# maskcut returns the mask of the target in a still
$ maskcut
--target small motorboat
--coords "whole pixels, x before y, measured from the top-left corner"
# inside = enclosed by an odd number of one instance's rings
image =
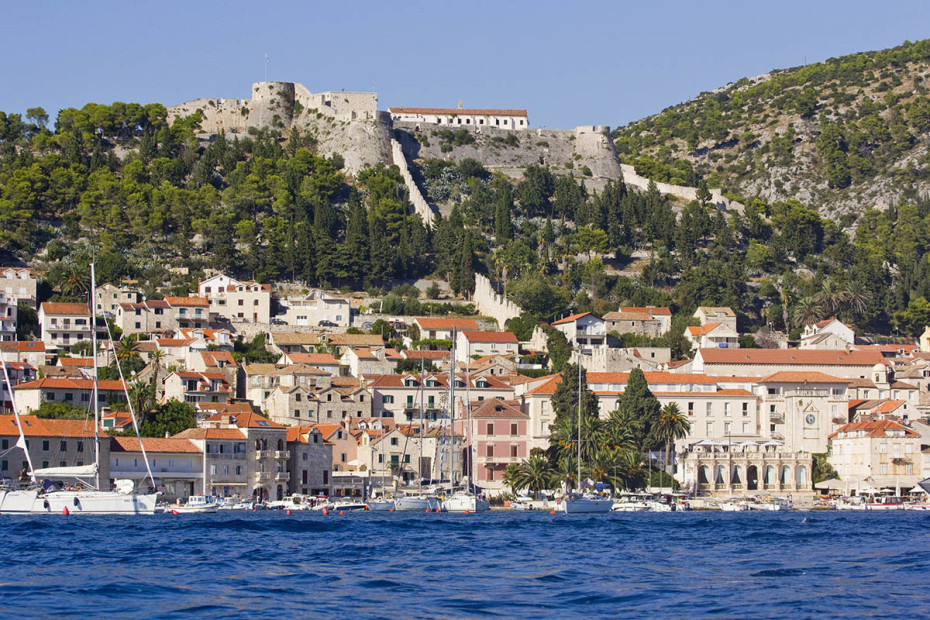
[[[172,514],[186,514],[213,513],[217,512],[219,508],[219,503],[215,497],[211,496],[196,495],[190,496],[185,504],[181,504],[170,507],[166,510]]]

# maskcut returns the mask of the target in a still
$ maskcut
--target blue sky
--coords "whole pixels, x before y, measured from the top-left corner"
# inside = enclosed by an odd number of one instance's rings
[[[0,0],[0,111],[17,112],[41,105],[54,117],[58,109],[93,102],[131,101],[173,104],[203,96],[249,97],[251,82],[263,79],[266,53],[269,79],[301,82],[313,92],[344,89],[379,92],[379,106],[444,106],[527,108],[532,127],[569,128],[583,124],[623,125],[740,78],[859,51],[880,49],[930,36],[930,2],[798,1],[761,2],[685,1],[620,2],[583,1],[343,2],[231,2],[211,1],[26,3]]]

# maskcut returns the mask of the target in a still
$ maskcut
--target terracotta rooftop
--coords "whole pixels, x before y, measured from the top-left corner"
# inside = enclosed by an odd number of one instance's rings
[[[154,438],[146,437],[141,441],[147,453],[181,453],[198,454],[202,451],[187,439],[171,438]],[[140,442],[138,438],[134,437],[111,437],[111,453],[120,452],[141,452]]]
[[[873,420],[869,419],[844,425],[837,429],[837,431],[829,436],[831,438],[836,438],[840,432],[865,431],[865,437],[888,437],[887,431],[894,430],[899,430],[904,431],[904,435],[908,437],[920,437],[920,434],[892,420],[885,419],[881,420]]]
[[[418,317],[413,320],[421,329],[432,330],[451,330],[454,328],[460,331],[464,331],[469,330],[477,332],[480,328],[476,320],[464,318],[436,318]]]
[[[795,349],[745,349],[703,348],[698,351],[705,363],[734,364],[774,364],[807,365],[866,365],[885,364],[885,360],[880,351],[854,351],[850,352],[831,350]]]
[[[589,315],[597,317],[589,312],[583,312],[585,313],[574,314],[566,317],[562,319],[556,321],[552,323],[553,326],[557,325],[561,325],[565,324],[572,323],[584,317]]]
[[[88,305],[84,303],[61,303],[43,302],[40,307],[45,315],[78,315],[89,316],[90,312]]]
[[[462,333],[466,340],[470,342],[493,343],[511,343],[516,344],[519,342],[515,335],[511,332],[495,332],[473,331],[467,331]]]

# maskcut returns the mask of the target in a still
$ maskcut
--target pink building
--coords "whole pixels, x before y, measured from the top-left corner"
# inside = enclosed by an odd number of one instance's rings
[[[530,416],[521,410],[520,401],[506,401],[493,399],[472,403],[471,424],[467,439],[468,445],[474,447],[470,452],[475,462],[471,468],[474,484],[490,492],[506,490],[506,486],[503,482],[503,470],[511,463],[520,464],[528,460],[530,447],[529,428]]]

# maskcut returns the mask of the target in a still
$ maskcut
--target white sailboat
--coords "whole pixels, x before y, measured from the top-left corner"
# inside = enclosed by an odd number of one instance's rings
[[[395,508],[395,503],[393,499],[389,499],[384,496],[384,469],[385,465],[384,452],[385,431],[384,422],[383,409],[380,413],[381,427],[381,436],[379,441],[379,445],[381,465],[381,497],[377,499],[368,498],[367,507],[369,511],[376,512],[392,512]]]
[[[442,503],[437,496],[423,495],[422,482],[422,454],[424,434],[423,387],[425,377],[422,358],[421,357],[419,424],[418,436],[419,452],[419,458],[416,470],[418,478],[418,488],[417,493],[394,498],[394,507],[396,511],[407,512],[434,512],[442,510]]]
[[[34,469],[32,465],[5,363],[3,367],[4,378],[9,388],[12,406],[20,437],[16,445],[24,450],[28,467],[28,475],[32,484],[36,484],[38,479],[76,480],[87,489],[53,489],[46,490],[32,489],[5,491],[0,500],[0,513],[63,514],[154,514],[158,493],[136,494],[131,481],[116,481],[115,490],[101,490],[100,480],[99,411],[97,380],[96,312],[91,310],[94,383],[93,391],[95,458],[93,465]],[[95,267],[91,263],[91,309],[95,298]],[[150,479],[154,482],[140,437],[140,444]],[[129,406],[131,416],[138,436],[138,427],[130,401]],[[121,381],[125,384],[122,372],[117,363]],[[31,497],[32,505],[27,511],[27,507]]]
[[[614,504],[613,500],[606,498],[594,493],[570,493],[562,501],[563,511],[568,514],[597,513],[606,513],[610,511]],[[581,443],[582,425],[581,402],[581,374],[582,368],[579,356],[577,371],[578,375],[578,438],[577,461],[577,477],[580,488],[581,485]]]
[[[464,438],[469,448],[469,457],[467,461],[466,489],[455,492],[443,502],[445,509],[450,512],[461,512],[466,513],[490,511],[490,501],[472,492],[473,466],[471,439],[471,424],[469,386],[470,381],[468,360],[466,362],[466,412],[465,429],[468,436]],[[450,358],[451,362],[450,369],[450,383],[453,387],[450,409],[450,423],[452,427],[453,444],[454,446],[454,387],[455,355],[454,344],[456,340],[455,330],[453,328],[453,346]]]

